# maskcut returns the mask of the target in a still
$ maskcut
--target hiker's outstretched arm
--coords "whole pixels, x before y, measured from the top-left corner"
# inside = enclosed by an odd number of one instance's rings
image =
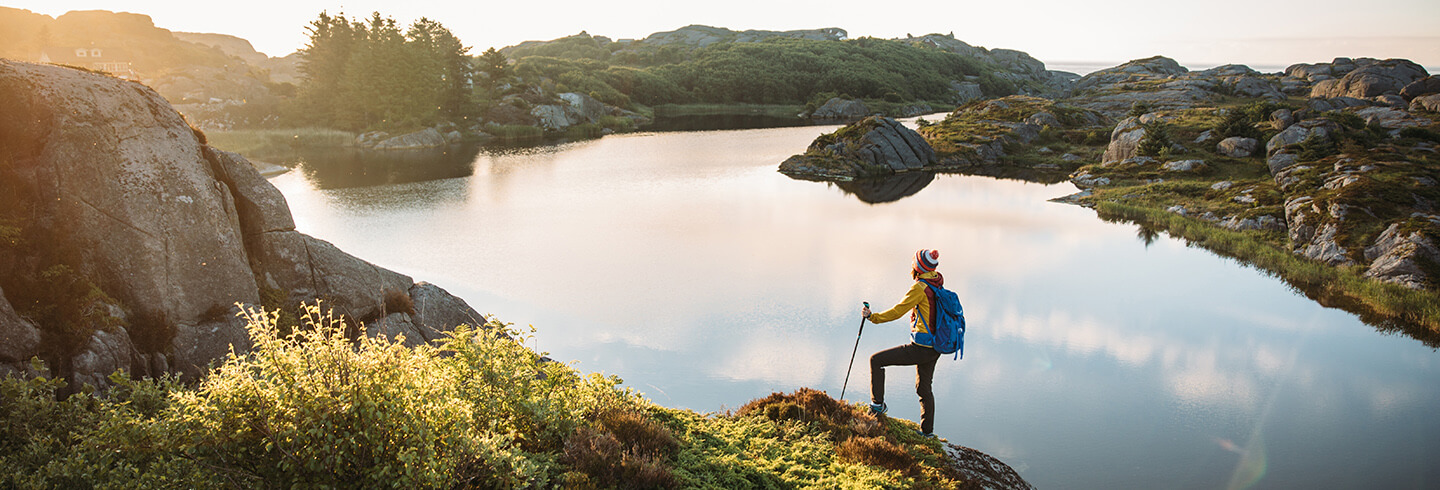
[[[897,319],[917,306],[925,297],[924,286],[917,282],[912,287],[906,294],[900,303],[888,310],[880,312],[872,313],[868,319],[873,323],[884,323]]]

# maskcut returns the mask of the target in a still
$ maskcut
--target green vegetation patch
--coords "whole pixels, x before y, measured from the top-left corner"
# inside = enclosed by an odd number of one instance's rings
[[[523,347],[523,333],[495,321],[480,330],[461,325],[437,346],[406,347],[387,338],[350,338],[344,322],[312,306],[304,308],[303,326],[283,335],[275,314],[252,309],[244,313],[254,348],[247,354],[233,354],[195,386],[168,379],[131,380],[122,372],[112,375],[109,395],[97,396],[89,388],[62,400],[55,396],[65,384],[52,378],[0,379],[0,464],[12,470],[0,475],[0,487],[343,487],[790,488],[795,487],[950,488],[962,486],[939,441],[919,437],[914,423],[874,416],[861,406],[843,404],[818,391],[805,389],[752,401],[735,414],[704,414],[654,406],[611,376],[585,375]]]

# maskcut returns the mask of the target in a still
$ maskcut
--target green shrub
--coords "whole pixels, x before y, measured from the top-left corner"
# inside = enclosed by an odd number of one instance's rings
[[[1167,125],[1158,121],[1144,124],[1145,133],[1138,145],[1137,152],[1140,156],[1159,157],[1165,156],[1170,153],[1172,144]]]
[[[1399,136],[1402,138],[1408,138],[1440,143],[1440,133],[1429,129],[1416,127],[1409,127],[1400,129]]]
[[[504,333],[518,334],[494,322],[485,331],[459,326],[439,349],[424,345],[411,349],[389,339],[347,338],[345,324],[309,305],[302,328],[282,339],[275,324],[276,315],[254,310],[245,313],[254,347],[249,354],[231,356],[204,380],[197,391],[177,393],[176,416],[192,436],[188,451],[206,464],[268,485],[368,487],[384,486],[421,487],[449,486],[455,482],[482,482],[504,486],[544,485],[561,471],[552,455],[589,412],[618,403],[621,395],[613,389],[618,380],[596,376],[582,379],[566,366],[544,361]]]
[[[1152,111],[1152,107],[1148,103],[1137,101],[1132,103],[1131,107],[1127,114],[1128,117],[1138,117]]]

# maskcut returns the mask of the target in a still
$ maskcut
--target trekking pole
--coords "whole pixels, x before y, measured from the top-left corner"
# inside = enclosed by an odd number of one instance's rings
[[[841,402],[845,398],[844,394],[848,385],[848,378],[849,378],[855,356],[858,351],[858,344],[860,340],[861,334],[863,334],[863,327],[866,319],[862,314],[862,316],[855,346],[852,350],[852,356],[848,365],[847,366],[847,372],[845,380],[842,386],[842,391]],[[868,302],[862,302],[866,309],[870,308]]]

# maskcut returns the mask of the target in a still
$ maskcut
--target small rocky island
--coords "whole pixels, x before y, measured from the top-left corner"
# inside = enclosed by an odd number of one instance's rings
[[[831,181],[844,186],[917,171],[991,175],[1051,183],[1069,180],[1083,191],[1061,200],[1094,208],[1105,218],[1132,221],[1275,273],[1323,304],[1345,308],[1381,328],[1401,330],[1431,345],[1440,345],[1440,170],[1440,79],[1406,59],[1337,58],[1333,62],[1292,65],[1282,73],[1261,73],[1239,64],[1192,72],[1169,58],[1159,56],[1130,62],[1083,76],[1054,98],[1019,95],[968,102],[933,123],[922,117],[913,133],[892,120],[870,117],[817,138],[804,153],[782,162],[779,171],[798,179]]]

